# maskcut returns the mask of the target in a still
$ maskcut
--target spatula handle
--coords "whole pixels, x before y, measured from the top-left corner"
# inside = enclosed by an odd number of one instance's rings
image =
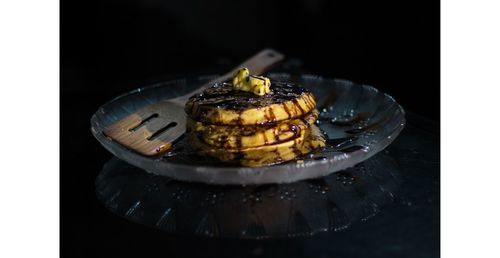
[[[232,78],[237,69],[244,67],[248,68],[252,74],[259,75],[271,68],[271,67],[284,59],[284,55],[272,49],[268,48],[262,50],[250,58],[239,65],[229,72],[203,85],[199,88],[182,96],[176,98],[168,101],[177,103],[183,105],[188,99],[190,97],[201,92],[213,84],[217,82],[221,82],[226,81]]]

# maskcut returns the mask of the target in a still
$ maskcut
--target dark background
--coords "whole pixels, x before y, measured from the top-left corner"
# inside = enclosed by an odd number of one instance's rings
[[[96,201],[93,183],[98,172],[111,156],[92,138],[89,128],[90,117],[100,105],[119,94],[150,83],[177,77],[224,72],[264,47],[272,47],[282,52],[289,58],[286,65],[276,68],[351,80],[372,85],[393,96],[408,110],[434,120],[439,121],[439,1],[332,1],[321,0],[272,2],[268,1],[163,1],[159,0],[125,1],[121,0],[79,1],[61,0],[61,244],[63,257],[95,257],[99,254],[118,255],[158,254],[154,249],[164,245],[166,251],[180,245],[192,252],[196,245],[188,246],[193,240],[166,236],[157,231],[129,223],[110,214]],[[203,242],[202,246],[225,247],[220,241]],[[277,246],[286,247],[281,241]]]

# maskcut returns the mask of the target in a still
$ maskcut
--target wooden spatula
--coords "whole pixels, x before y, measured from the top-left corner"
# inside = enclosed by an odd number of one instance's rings
[[[143,155],[150,156],[157,155],[167,150],[172,146],[173,142],[184,134],[186,122],[186,115],[184,111],[184,106],[189,97],[200,93],[205,89],[214,83],[229,80],[238,68],[243,67],[249,68],[252,73],[258,75],[263,73],[284,58],[283,54],[271,49],[264,49],[229,72],[189,93],[173,99],[164,100],[154,104],[145,107],[131,114],[110,126],[103,131],[106,136],[131,149]]]

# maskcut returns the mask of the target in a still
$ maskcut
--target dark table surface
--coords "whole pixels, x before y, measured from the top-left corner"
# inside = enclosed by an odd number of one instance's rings
[[[61,163],[60,171],[61,195],[61,257],[245,257],[252,256],[275,257],[439,257],[439,92],[440,72],[439,1],[370,1],[363,3],[348,1],[290,1],[286,3],[267,1],[246,2],[226,1],[68,1],[61,1]],[[393,96],[405,109],[432,118],[436,123],[408,111],[406,128],[387,150],[400,165],[402,181],[393,201],[382,207],[377,215],[363,222],[354,223],[343,231],[319,234],[310,238],[255,241],[204,239],[194,237],[170,235],[159,230],[132,223],[109,212],[96,198],[95,179],[112,156],[91,136],[89,119],[100,105],[118,95],[150,83],[182,77],[224,72],[264,47],[273,47],[287,55],[287,61],[278,68],[289,72],[308,73],[340,78],[371,85]],[[250,30],[260,36],[249,39],[249,32],[240,25],[248,15],[252,16]],[[233,10],[246,9],[246,16]],[[258,7],[259,18],[254,19],[253,14]]]
[[[338,232],[320,233],[312,237],[292,239],[256,240],[210,239],[188,236],[171,235],[159,230],[132,223],[111,213],[97,200],[95,192],[95,180],[102,168],[112,157],[92,136],[89,130],[89,118],[99,105],[108,99],[110,94],[80,93],[63,93],[61,115],[61,243],[63,257],[148,257],[152,256],[179,257],[246,257],[250,256],[273,257],[439,257],[439,127],[437,123],[411,112],[407,114],[408,123],[402,133],[386,151],[395,159],[400,166],[402,182],[393,201],[383,206],[378,214],[368,220],[356,222],[346,229]]]

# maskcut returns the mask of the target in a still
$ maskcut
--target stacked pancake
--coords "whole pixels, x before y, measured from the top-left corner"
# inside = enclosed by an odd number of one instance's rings
[[[238,90],[229,83],[217,83],[200,94],[190,98],[185,107],[185,111],[188,115],[187,126],[187,136],[191,146],[201,154],[217,158],[223,161],[234,162],[243,166],[256,167],[275,164],[296,159],[314,150],[325,146],[325,139],[314,123],[319,116],[313,94],[304,88],[287,83],[277,82],[272,82],[269,93],[259,96],[251,92]]]

